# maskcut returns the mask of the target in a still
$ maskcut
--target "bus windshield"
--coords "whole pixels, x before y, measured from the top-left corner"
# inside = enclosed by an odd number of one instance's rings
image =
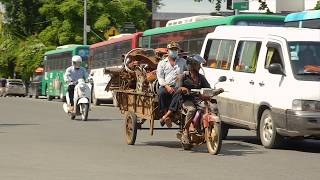
[[[87,61],[89,57],[89,49],[87,48],[79,48],[77,54],[82,57],[83,62],[84,61]]]
[[[320,10],[309,10],[311,11],[306,11],[294,13],[288,14],[285,19],[285,26],[288,27],[293,27],[308,28],[319,29],[320,27]]]
[[[299,79],[304,80],[312,80],[315,78],[320,81],[319,75],[320,77],[320,42],[315,42],[305,41],[303,42],[289,42],[288,44],[289,46],[291,63],[294,75]]]

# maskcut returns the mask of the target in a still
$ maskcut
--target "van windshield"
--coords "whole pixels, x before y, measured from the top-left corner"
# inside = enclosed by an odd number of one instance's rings
[[[307,42],[303,41],[305,42],[288,42],[292,69],[294,74],[297,79],[302,80],[320,80],[320,42]]]

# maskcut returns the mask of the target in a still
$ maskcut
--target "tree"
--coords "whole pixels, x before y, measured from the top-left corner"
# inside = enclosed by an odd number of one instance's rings
[[[38,33],[43,30],[43,29],[45,25],[44,23],[43,25],[44,17],[40,15],[38,9],[41,7],[42,3],[38,0],[13,0],[15,1],[7,0],[0,0],[0,2],[4,5],[6,10],[5,17],[6,22],[7,26],[7,30],[11,32],[12,35],[22,38],[27,38],[25,37],[35,34],[33,33]]]
[[[83,23],[83,0],[46,0],[40,10],[40,14],[46,17],[47,20],[50,21],[50,25],[46,27],[46,29],[40,33],[40,37],[45,44],[60,45],[72,43],[82,43]],[[109,27],[114,26],[118,28],[121,28],[125,22],[133,22],[138,30],[144,30],[146,27],[146,19],[151,13],[146,9],[146,5],[143,1],[139,0],[89,0],[87,9],[88,17],[88,25],[90,25],[92,30],[101,36]],[[90,32],[89,37],[89,43],[94,43],[100,40]]]
[[[317,1],[317,3],[314,9],[317,10],[319,10],[320,8],[320,1]]]
[[[16,62],[15,71],[19,77],[20,77],[25,81],[29,81],[29,77],[31,77],[36,68],[40,66],[42,62],[43,58],[43,55],[46,51],[54,49],[54,47],[46,47],[38,38],[34,36],[29,36],[25,41],[21,41],[18,46]]]
[[[25,80],[29,79],[35,69],[40,65],[45,51],[55,48],[56,46],[68,44],[82,44],[83,22],[83,0],[17,0],[13,1],[9,0],[0,0],[0,3],[4,4],[6,10],[5,15],[5,20],[6,24],[0,26],[0,75],[11,77],[15,74]],[[94,31],[101,36],[109,27],[114,26],[120,29],[125,22],[133,22],[139,31],[146,29],[146,18],[151,14],[146,8],[145,0],[88,0],[88,23]],[[94,43],[101,40],[91,33],[89,35],[89,43]],[[160,5],[160,0],[154,0]]]
[[[268,14],[272,13],[269,8],[266,2],[266,0],[259,0],[260,6],[259,5],[259,10],[266,10],[267,15]]]

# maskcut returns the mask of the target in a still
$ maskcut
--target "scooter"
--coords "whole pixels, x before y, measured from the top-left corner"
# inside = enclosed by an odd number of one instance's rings
[[[90,88],[83,79],[79,79],[75,84],[76,85],[74,91],[74,109],[73,111],[69,111],[70,103],[68,92],[67,91],[66,98],[66,103],[63,104],[63,108],[65,112],[69,115],[72,120],[74,120],[76,116],[80,116],[81,114],[81,119],[82,121],[86,121],[88,118],[88,113],[90,109],[91,95],[91,90]]]

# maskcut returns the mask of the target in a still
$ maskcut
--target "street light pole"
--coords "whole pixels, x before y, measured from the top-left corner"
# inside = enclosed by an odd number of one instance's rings
[[[84,0],[84,20],[83,35],[83,44],[86,45],[87,45],[87,0]]]

